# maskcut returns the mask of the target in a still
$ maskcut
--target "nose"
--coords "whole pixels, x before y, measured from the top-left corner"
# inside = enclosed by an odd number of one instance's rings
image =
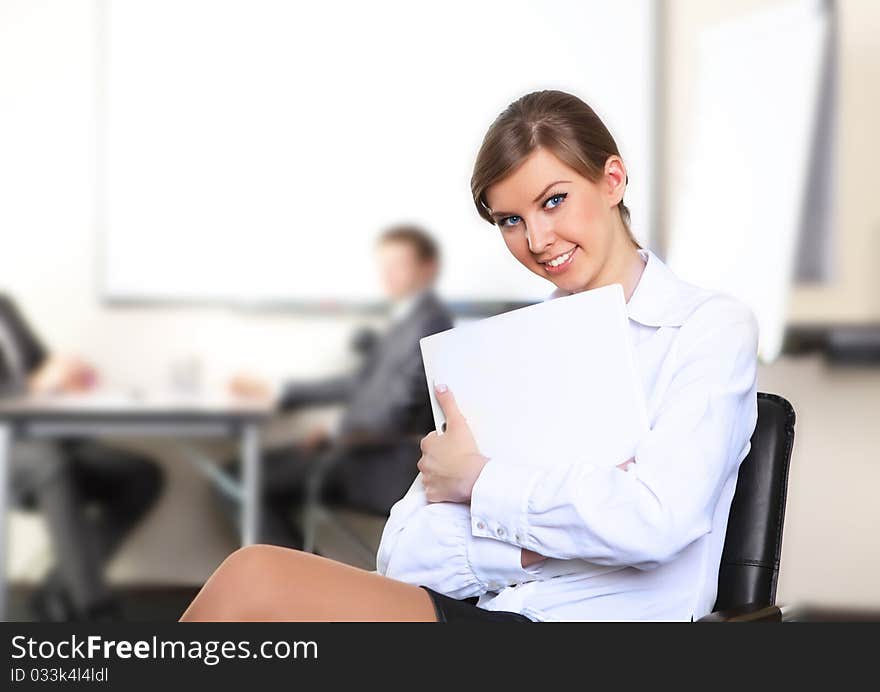
[[[526,232],[529,248],[531,253],[537,255],[542,254],[553,242],[555,237],[549,220],[543,219],[539,216],[530,223],[527,222]]]

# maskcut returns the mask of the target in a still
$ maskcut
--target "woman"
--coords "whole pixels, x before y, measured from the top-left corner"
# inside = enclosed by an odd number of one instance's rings
[[[510,105],[489,128],[477,157],[471,184],[476,211],[499,229],[509,250],[522,265],[556,285],[553,297],[620,282],[624,289],[631,333],[648,406],[650,429],[632,458],[616,464],[590,463],[589,440],[584,440],[584,457],[535,470],[484,458],[451,392],[440,383],[436,391],[447,418],[447,432],[423,438],[419,478],[392,510],[378,553],[378,573],[371,573],[308,554],[265,546],[244,547],[222,563],[183,616],[183,620],[494,620],[498,621],[696,619],[710,611],[715,599],[720,558],[739,465],[747,453],[756,418],[756,324],[749,310],[733,299],[680,282],[653,254],[640,248],[631,232],[623,200],[628,175],[614,140],[594,111],[576,97],[557,91],[530,93]],[[553,406],[552,381],[573,364],[542,363],[537,353],[535,367],[547,369],[547,405]]]

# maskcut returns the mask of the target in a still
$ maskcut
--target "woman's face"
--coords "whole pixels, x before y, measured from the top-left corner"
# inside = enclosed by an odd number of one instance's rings
[[[509,250],[519,262],[536,274],[549,280],[562,290],[576,292],[618,281],[617,275],[623,266],[623,253],[630,242],[616,206],[622,198],[626,183],[626,172],[620,157],[608,157],[603,177],[595,183],[584,177],[545,149],[537,149],[510,175],[487,188],[485,198]]]

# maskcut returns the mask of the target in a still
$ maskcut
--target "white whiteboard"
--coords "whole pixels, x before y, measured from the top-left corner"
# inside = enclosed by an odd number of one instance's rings
[[[301,3],[264,0],[115,0],[102,4],[102,165],[101,170],[102,284],[105,297],[126,300],[210,300],[242,302],[368,302],[379,296],[372,255],[375,237],[388,224],[403,221],[422,223],[440,240],[445,260],[440,292],[449,300],[530,300],[544,298],[553,286],[521,268],[508,254],[497,230],[478,218],[468,191],[472,164],[486,128],[512,99],[539,88],[560,88],[581,96],[606,120],[628,166],[630,183],[626,196],[636,235],[646,242],[651,232],[654,137],[653,60],[655,22],[651,0],[608,3],[598,0],[447,2],[430,5],[398,1]]]
[[[822,0],[793,0],[705,30],[699,44],[700,75],[694,111],[694,133],[688,149],[683,183],[672,203],[668,262],[682,279],[736,296],[752,308],[760,329],[759,354],[766,363],[775,359],[781,351],[786,320],[787,300],[794,273],[796,246],[807,185],[811,146],[817,118],[823,62],[826,58],[829,18],[827,6]]]

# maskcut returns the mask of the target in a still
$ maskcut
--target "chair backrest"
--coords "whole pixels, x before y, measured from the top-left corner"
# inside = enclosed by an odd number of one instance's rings
[[[758,412],[756,428],[751,439],[750,452],[741,464],[730,512],[721,562],[715,612],[750,603],[774,605],[779,567],[789,467],[794,437],[795,412],[790,403],[781,396],[758,392]]]

